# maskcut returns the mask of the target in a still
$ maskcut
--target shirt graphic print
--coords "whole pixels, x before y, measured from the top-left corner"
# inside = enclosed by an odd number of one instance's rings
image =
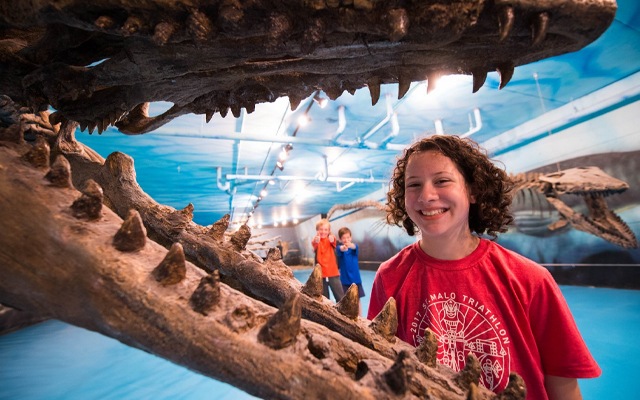
[[[508,345],[510,341],[505,330],[501,328],[501,323],[491,311],[474,299],[466,295],[458,299],[455,293],[439,293],[431,295],[429,299],[425,300],[413,320],[410,331],[413,337],[413,346],[417,346],[424,340],[425,330],[429,326],[438,339],[438,362],[458,372],[464,368],[467,356],[470,352],[475,354],[479,361],[481,372],[480,382],[487,388],[493,391],[505,389],[508,381],[510,358]]]

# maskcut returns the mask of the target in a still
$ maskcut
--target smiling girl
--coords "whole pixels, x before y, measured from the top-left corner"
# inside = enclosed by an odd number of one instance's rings
[[[551,274],[540,265],[495,243],[496,234],[507,230],[507,226],[513,219],[508,209],[511,202],[512,183],[505,172],[494,164],[475,142],[454,136],[436,135],[417,142],[405,150],[394,170],[391,189],[387,195],[389,209],[387,217],[389,222],[401,226],[412,236],[419,232],[419,240],[382,264],[377,272],[372,289],[368,318],[374,319],[391,296],[395,299],[398,312],[397,337],[415,346],[420,344],[428,327],[438,338],[438,362],[458,371],[464,367],[467,354],[473,352],[481,364],[481,384],[499,394],[506,387],[510,372],[515,372],[524,378],[527,389],[527,399],[582,399],[577,378],[598,377],[601,371],[584,343],[565,300]]]

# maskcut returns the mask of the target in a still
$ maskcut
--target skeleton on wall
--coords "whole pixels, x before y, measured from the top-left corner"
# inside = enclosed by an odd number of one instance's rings
[[[101,333],[239,387],[255,395],[270,398],[322,398],[328,381],[336,398],[524,398],[524,384],[515,373],[507,390],[497,396],[478,385],[479,367],[471,355],[464,370],[457,374],[435,363],[434,338],[426,338],[424,346],[416,350],[394,338],[396,320],[393,300],[372,323],[359,318],[357,288],[336,305],[322,298],[319,270],[302,286],[273,250],[264,262],[244,250],[251,233],[246,226],[225,239],[228,220],[224,218],[208,229],[192,222],[192,206],[179,210],[156,203],[137,184],[132,158],[117,152],[104,159],[74,139],[75,129],[101,132],[113,125],[126,134],[145,134],[186,113],[205,114],[208,121],[214,113],[239,115],[241,108],[251,112],[256,104],[288,95],[293,107],[316,90],[322,90],[331,98],[367,86],[375,105],[383,83],[398,83],[401,98],[412,82],[426,79],[431,86],[438,75],[473,74],[473,92],[482,86],[488,72],[499,71],[503,88],[509,81],[516,66],[579,49],[596,39],[610,24],[617,8],[613,0],[591,1],[473,0],[453,2],[356,1],[127,1],[24,0],[0,3],[0,304],[38,316],[55,318]],[[170,101],[174,106],[156,118],[147,115],[149,101]]]

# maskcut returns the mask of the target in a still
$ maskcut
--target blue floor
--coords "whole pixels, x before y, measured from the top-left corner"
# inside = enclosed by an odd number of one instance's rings
[[[238,400],[255,398],[237,389],[203,376],[139,350],[128,347],[113,339],[57,321],[49,321],[0,337],[0,400],[58,400],[129,399],[133,400],[156,399],[219,399]],[[603,376],[597,379],[580,380],[584,399],[639,399],[635,385],[640,357],[640,342],[637,337],[640,332],[640,291],[563,286],[562,290],[588,345],[603,370]],[[363,285],[368,295],[374,274],[370,271],[362,271]],[[295,271],[295,276],[304,283],[310,271]],[[367,312],[368,296],[363,299],[363,315]]]

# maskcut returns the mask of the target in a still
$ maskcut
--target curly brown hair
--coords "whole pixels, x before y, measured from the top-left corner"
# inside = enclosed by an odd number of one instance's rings
[[[478,234],[486,234],[495,240],[497,234],[507,230],[507,225],[514,221],[509,209],[512,199],[510,192],[514,184],[504,170],[497,167],[489,158],[486,152],[475,141],[451,135],[435,135],[423,139],[406,148],[398,160],[391,179],[391,188],[387,194],[387,221],[392,224],[403,227],[409,235],[413,236],[418,228],[409,217],[405,208],[405,172],[409,159],[413,154],[428,151],[436,151],[452,160],[463,176],[471,194],[475,197],[476,203],[470,205],[469,222],[470,230]]]

